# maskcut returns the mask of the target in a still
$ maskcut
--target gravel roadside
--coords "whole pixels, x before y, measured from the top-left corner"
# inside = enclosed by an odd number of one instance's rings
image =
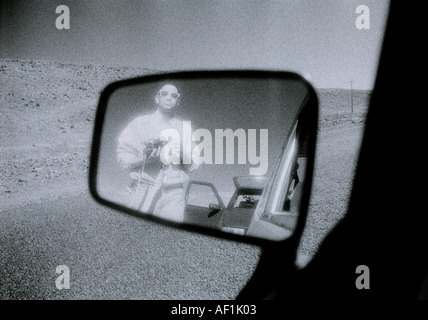
[[[101,89],[112,81],[150,71],[143,69],[120,69],[103,66],[79,66],[40,61],[27,61],[0,59],[0,149],[0,192],[2,196],[0,204],[0,241],[2,248],[0,273],[0,297],[4,299],[233,299],[251,274],[258,260],[259,248],[175,230],[166,230],[162,227],[116,213],[95,203],[89,196],[87,188],[90,142],[97,100]],[[320,91],[320,118],[314,177],[307,223],[299,249],[299,260],[303,265],[315,253],[321,241],[331,229],[345,214],[360,144],[368,98],[368,92],[355,92],[354,113],[349,112],[349,94],[346,90],[326,89]],[[52,284],[55,278],[55,267],[60,264],[69,264],[77,275],[73,291],[58,293]]]

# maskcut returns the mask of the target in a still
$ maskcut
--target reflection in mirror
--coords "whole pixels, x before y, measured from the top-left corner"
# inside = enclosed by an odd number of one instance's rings
[[[104,200],[140,212],[142,216],[149,215],[175,222],[202,226],[236,234],[279,240],[289,237],[295,228],[299,213],[302,185],[305,180],[306,156],[304,150],[306,131],[302,130],[305,120],[302,116],[309,94],[308,85],[299,78],[269,77],[186,77],[180,78],[176,76],[169,81],[143,81],[116,88],[108,98],[99,149],[96,182],[96,193]]]

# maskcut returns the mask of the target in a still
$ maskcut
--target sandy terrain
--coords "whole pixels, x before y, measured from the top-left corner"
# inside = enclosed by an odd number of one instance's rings
[[[52,199],[67,194],[74,194],[87,191],[87,178],[90,144],[96,107],[101,90],[109,83],[120,79],[153,72],[147,69],[115,68],[104,66],[64,64],[46,61],[29,61],[2,59],[0,63],[0,177],[1,211],[14,207],[41,201],[48,198]],[[318,89],[320,101],[319,143],[310,213],[303,247],[305,252],[312,253],[325,233],[340,219],[346,208],[348,194],[352,183],[353,170],[370,92],[353,90],[351,114],[351,94],[349,90],[330,89]],[[331,165],[331,155],[337,153],[337,163]],[[340,136],[341,147],[335,147]]]
[[[85,189],[90,143],[92,136],[93,121],[100,92],[108,83],[126,77],[147,73],[147,70],[143,70],[124,68],[120,70],[102,66],[87,66],[69,65],[44,61],[23,61],[1,59],[0,64],[0,145],[1,149],[0,160],[0,174],[1,178],[0,191],[2,195],[1,209],[21,203],[48,197],[55,197],[62,193],[79,192]]]

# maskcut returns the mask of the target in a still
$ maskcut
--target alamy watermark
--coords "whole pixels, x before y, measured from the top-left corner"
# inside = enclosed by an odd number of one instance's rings
[[[356,273],[359,274],[360,274],[357,278],[355,284],[356,288],[360,290],[363,289],[370,289],[370,273],[369,268],[365,265],[359,265],[356,269]]]
[[[355,21],[355,25],[357,29],[362,30],[366,29],[366,30],[370,29],[370,8],[366,5],[358,5],[355,10],[355,14],[359,14]],[[70,10],[68,6],[64,5],[60,5],[56,7],[55,13],[60,15],[56,17],[55,25],[58,30],[70,29]]]
[[[70,29],[70,11],[68,6],[64,5],[60,5],[56,7],[55,13],[60,15],[56,18],[55,23],[56,28],[60,30],[65,29]]]
[[[183,121],[182,129],[183,135],[182,140],[179,131],[173,128],[169,128],[162,131],[160,141],[169,142],[161,148],[160,157],[163,164],[190,164],[194,161],[198,165],[203,163],[208,164],[236,164],[250,164],[254,166],[249,168],[249,175],[262,175],[266,173],[268,168],[268,129],[260,129],[257,135],[257,129],[249,129],[246,131],[241,128],[235,130],[229,129],[214,129],[214,138],[209,130],[201,128],[196,130],[192,133],[191,121]],[[237,149],[235,153],[235,137],[237,140]],[[195,142],[199,142],[193,149],[192,146]],[[259,150],[256,149],[258,144]]]
[[[355,13],[359,14],[355,22],[356,28],[360,30],[369,29],[370,29],[370,10],[368,6],[364,5],[360,5],[356,8]]]
[[[56,288],[60,290],[65,289],[70,289],[70,271],[67,265],[59,265],[56,269],[56,273],[61,275],[57,277],[55,283]]]

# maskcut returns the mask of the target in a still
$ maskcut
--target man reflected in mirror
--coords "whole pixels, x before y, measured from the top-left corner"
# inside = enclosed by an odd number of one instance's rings
[[[185,198],[184,186],[189,173],[195,171],[198,167],[197,151],[191,154],[192,159],[183,162],[184,154],[179,145],[167,148],[173,152],[178,153],[171,157],[177,156],[181,159],[180,163],[166,162],[162,157],[162,148],[167,144],[175,143],[162,137],[163,133],[170,129],[176,130],[183,138],[183,121],[176,117],[180,102],[180,94],[177,86],[170,84],[164,84],[154,97],[157,108],[154,113],[138,116],[127,125],[118,138],[117,159],[122,169],[129,170],[131,181],[128,191],[130,195],[129,206],[134,209],[176,222],[183,222],[184,218]]]

